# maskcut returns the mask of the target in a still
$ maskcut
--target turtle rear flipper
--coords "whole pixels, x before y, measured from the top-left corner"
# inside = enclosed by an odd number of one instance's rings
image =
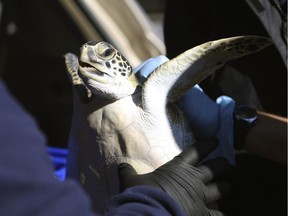
[[[88,103],[91,96],[91,92],[90,91],[85,85],[83,81],[79,76],[78,74],[78,70],[79,64],[78,59],[76,55],[71,53],[64,54],[66,67],[71,83],[72,81],[72,84],[80,98],[80,100],[84,103]]]
[[[240,36],[228,38],[208,42],[195,47],[181,54],[175,58],[161,65],[152,73],[144,84],[143,95],[143,109],[148,110],[159,110],[159,106],[165,108],[167,101],[174,102],[184,95],[187,90],[199,83],[208,76],[227,62],[258,51],[272,44],[272,40],[268,38],[256,36]]]

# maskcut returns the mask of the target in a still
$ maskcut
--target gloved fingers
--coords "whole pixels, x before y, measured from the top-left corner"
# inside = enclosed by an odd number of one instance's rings
[[[221,198],[225,196],[229,193],[231,189],[230,184],[229,184],[226,182],[220,182],[216,183],[212,183],[208,185],[207,186],[204,192],[205,194],[205,202],[206,204],[210,204],[214,202],[215,202]]]
[[[178,107],[184,112],[188,122],[191,127],[194,134],[198,137],[204,138],[207,137],[216,136],[220,126],[219,111],[220,109],[218,104],[203,92],[203,90],[199,87],[195,86],[188,90],[177,102]]]
[[[134,72],[136,76],[140,82],[140,83],[144,83],[144,82],[150,74],[152,72],[159,66],[164,63],[170,60],[166,57],[167,56],[161,55],[158,56],[154,58],[151,58],[147,60],[138,66],[134,69]]]
[[[193,145],[190,146],[181,152],[176,158],[180,158],[181,161],[187,163],[191,165],[195,165],[204,158],[219,145],[216,139],[214,138],[207,138],[209,139],[202,140],[198,142],[197,142]]]
[[[132,176],[137,175],[137,172],[135,170],[130,164],[126,163],[120,163],[117,168],[118,168],[118,173],[119,179],[124,179],[128,177],[128,176]]]
[[[201,178],[202,182],[206,184],[212,180],[215,176],[219,176],[223,174],[228,171],[231,166],[230,166],[228,162],[225,158],[220,157],[214,159],[208,160],[203,163],[197,167],[201,172],[202,173]]]
[[[136,181],[137,173],[133,167],[130,164],[126,163],[120,163],[117,168],[118,170],[119,184],[120,182],[119,187],[120,191],[124,191],[127,188],[133,186],[134,186],[138,183]]]

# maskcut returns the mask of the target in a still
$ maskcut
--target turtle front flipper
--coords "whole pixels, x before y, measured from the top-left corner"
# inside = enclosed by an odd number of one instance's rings
[[[159,66],[149,77],[144,85],[143,96],[143,108],[149,111],[162,109],[159,106],[163,109],[168,101],[173,102],[178,100],[189,89],[200,82],[219,68],[229,61],[258,51],[272,44],[272,40],[268,38],[256,36],[240,36],[228,38],[208,42],[195,47],[181,54],[175,58]],[[154,97],[147,97],[147,95],[154,95]],[[167,98],[166,102],[163,99]]]
[[[79,65],[77,56],[76,55],[71,53],[64,54],[66,67],[71,83],[72,81],[72,84],[80,98],[80,99],[83,103],[87,103],[88,102],[90,97],[91,97],[91,92],[85,85],[81,78],[79,77],[78,72]]]

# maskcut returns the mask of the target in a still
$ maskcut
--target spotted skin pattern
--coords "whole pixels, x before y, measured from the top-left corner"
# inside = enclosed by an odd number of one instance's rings
[[[107,68],[107,69],[112,71],[115,76],[121,75],[122,76],[128,77],[130,76],[132,72],[132,68],[130,64],[126,58],[122,55],[121,55],[119,51],[115,49],[112,45],[109,44],[104,42],[99,42],[102,43],[106,46],[105,51],[104,50],[102,55],[98,53],[99,58],[106,56],[104,57],[110,56],[110,58],[101,58],[103,59],[103,63]],[[94,47],[95,45],[96,47],[97,43],[96,41],[91,41],[83,45],[85,49],[87,45],[88,47],[88,55],[89,59],[91,62],[95,62],[94,56],[98,54],[96,53],[95,52]]]
[[[105,58],[104,63],[108,69],[112,71],[115,76],[119,76],[120,75],[125,77],[129,77],[130,76],[132,72],[132,68],[130,64],[126,58],[122,55],[121,55],[119,51],[115,49],[115,55],[110,59],[106,59]],[[67,53],[65,57],[65,61],[67,68],[69,74],[73,85],[82,85],[83,83],[82,79],[79,77],[78,70],[79,67],[78,62],[78,58],[74,55],[70,53]],[[88,47],[88,52],[89,60],[93,62],[93,57],[90,56],[96,55],[91,47]],[[97,44],[97,42],[95,41],[90,41],[83,45],[83,46],[88,45],[93,46]]]
[[[109,99],[110,100],[117,100],[121,98],[125,97],[134,93],[139,83],[132,71],[132,68],[125,57],[119,53],[120,52],[110,44],[105,42],[97,42],[93,41],[87,43],[82,46],[80,50],[79,67],[78,74],[82,79],[84,83],[91,91],[95,96]]]
[[[116,49],[110,44],[103,42],[90,41],[84,44],[83,45],[80,50],[80,59],[78,60],[77,56],[71,53],[66,54],[65,58],[67,69],[72,81],[72,84],[78,88],[78,93],[82,101],[89,101],[85,95],[86,93],[89,97],[93,96],[92,91],[94,95],[103,96],[113,100],[116,100],[122,97],[133,94],[137,86],[140,84],[133,73],[132,68],[127,59]]]
[[[105,66],[106,64],[107,68],[112,69],[114,74],[117,75],[119,72],[122,76],[126,76],[127,77],[131,75],[132,71],[132,69],[129,63],[126,58],[119,53],[119,51],[117,51],[114,58],[105,62]]]

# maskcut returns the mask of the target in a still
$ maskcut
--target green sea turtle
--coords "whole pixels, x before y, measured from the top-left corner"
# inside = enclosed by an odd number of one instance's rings
[[[74,87],[74,101],[72,125],[69,140],[69,153],[67,171],[67,175],[79,179],[92,198],[96,210],[101,211],[102,204],[109,197],[118,192],[118,181],[116,165],[122,162],[128,162],[140,173],[150,172],[175,156],[184,148],[195,141],[191,130],[187,127],[184,116],[174,103],[189,89],[219,68],[226,62],[260,50],[271,44],[271,39],[255,36],[239,36],[208,42],[190,49],[160,66],[152,72],[146,81],[142,85],[137,79],[128,61],[111,44],[104,42],[88,42],[82,46],[79,59],[76,55],[69,53],[65,55],[66,65]]]

